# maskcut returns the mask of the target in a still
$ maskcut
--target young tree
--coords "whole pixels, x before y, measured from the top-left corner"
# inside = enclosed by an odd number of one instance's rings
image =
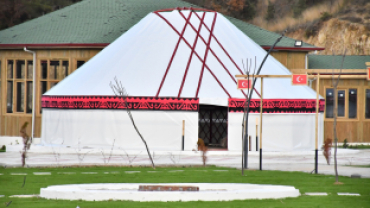
[[[247,97],[246,108],[246,112],[243,117],[243,123],[245,127],[243,130],[243,137],[244,141],[246,141],[248,136],[248,129],[249,111],[250,101],[252,97],[254,90],[257,78],[255,76],[252,80],[252,86],[250,92]],[[259,75],[264,64],[269,55],[279,41],[283,38],[286,31],[284,31],[279,38],[277,38],[275,42],[270,48],[266,54],[259,67],[255,75]],[[243,159],[245,160],[243,164],[247,164],[247,159],[244,154]],[[245,144],[244,146],[246,146]]]
[[[125,106],[126,106],[127,113],[131,121],[133,126],[140,137],[146,148],[147,152],[152,164],[152,167],[155,168],[155,166],[152,157],[150,153],[149,148],[145,140],[139,131],[134,121],[133,117],[129,108],[128,102],[127,100],[128,94],[125,89],[122,85],[122,83],[118,81],[116,77],[115,76],[114,82],[115,80],[115,84],[114,85],[111,81],[110,86],[115,95],[121,99],[122,101],[122,105]]]
[[[248,140],[247,139],[248,135],[246,136],[244,135],[245,129],[247,128],[246,115],[247,111],[247,106],[246,104],[244,107],[243,123],[242,126],[243,126],[242,143],[242,175],[244,175],[244,168],[247,168],[248,164],[248,146],[251,144],[248,144]],[[248,80],[252,79],[253,81],[256,70],[256,63],[257,65],[256,57],[255,57],[253,73],[251,70],[253,64],[251,58],[250,60],[246,59],[246,63],[244,65],[243,59],[242,61],[244,72],[247,77]],[[252,89],[248,88],[247,91],[247,95],[249,95]],[[246,103],[247,105],[248,100],[248,96],[246,99]]]
[[[23,168],[26,164],[27,150],[31,149],[30,148],[31,142],[31,137],[26,133],[26,129],[28,125],[28,122],[25,122],[22,126],[20,132],[21,136],[23,140],[23,146],[24,144],[23,151],[22,150],[21,153],[22,166]]]
[[[336,182],[334,183],[340,184],[338,177],[337,158],[338,135],[337,134],[337,124],[338,104],[337,99],[338,85],[340,80],[340,76],[342,72],[344,60],[346,55],[346,48],[345,48],[343,53],[342,58],[340,69],[337,79],[335,79],[334,74],[334,69],[335,67],[333,67],[332,80],[333,90],[334,97],[334,101],[333,120],[334,118],[333,124],[334,144],[334,167],[336,179]],[[334,66],[334,61],[335,53],[333,49],[332,54],[333,52],[333,66]]]

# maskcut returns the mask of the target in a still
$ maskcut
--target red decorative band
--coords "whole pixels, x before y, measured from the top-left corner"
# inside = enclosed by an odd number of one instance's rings
[[[312,99],[263,99],[263,113],[316,113],[316,100]],[[231,98],[233,99],[229,99],[229,112],[243,112],[246,105],[246,99],[235,99]],[[249,108],[249,112],[254,113],[260,113],[260,99],[252,99]],[[321,99],[323,100],[319,100],[319,112],[324,112],[325,100]]]
[[[119,97],[113,96],[47,96],[43,95],[42,98],[42,108],[48,108],[71,109],[124,109],[128,108],[134,110],[163,110],[186,111],[198,111],[199,107],[199,99],[195,98],[167,98],[161,97],[157,98],[153,97],[128,97],[127,99],[128,107]]]

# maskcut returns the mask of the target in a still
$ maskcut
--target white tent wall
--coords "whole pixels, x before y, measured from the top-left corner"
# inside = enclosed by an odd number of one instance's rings
[[[306,151],[315,150],[315,114],[311,113],[291,113],[270,114],[264,113],[262,121],[262,151]],[[229,113],[228,120],[228,151],[242,151],[242,129],[243,113]],[[252,138],[251,141],[252,151],[255,151],[256,143],[256,119],[260,117],[260,113],[249,113],[249,134]],[[323,143],[323,114],[319,113],[318,143],[320,148]],[[258,120],[258,136],[260,126]]]
[[[85,110],[47,109],[43,109],[42,135],[41,142],[46,145],[51,144],[55,145],[62,144],[67,146],[94,147],[112,146],[115,140],[114,147],[126,150],[145,150],[145,146],[135,130],[128,116],[126,110]],[[191,150],[196,148],[198,137],[198,113],[181,111],[174,112],[168,111],[132,111],[132,115],[137,126],[147,143],[151,151],[166,150],[181,150],[182,144],[182,121],[185,120],[185,139],[184,150]]]

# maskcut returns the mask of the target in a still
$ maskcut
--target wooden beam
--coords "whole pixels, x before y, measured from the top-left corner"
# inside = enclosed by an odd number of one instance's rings
[[[365,75],[342,75],[341,74],[340,79],[366,79],[367,76]],[[339,75],[320,75],[320,79],[332,79],[334,77],[336,79],[337,79]],[[316,77],[314,76],[316,75],[310,75],[307,77],[312,78]]]
[[[263,104],[263,78],[261,78],[261,87],[260,91],[261,89],[260,93],[261,97],[260,95],[260,120],[259,118],[260,122],[260,130],[259,128],[260,132],[259,130],[260,142],[260,149],[262,149],[262,120]]]
[[[255,76],[250,76],[250,78],[255,78],[253,77],[260,78],[290,78],[293,76],[291,75],[253,75]],[[341,74],[340,79],[367,79],[367,75],[342,75]],[[327,79],[338,78],[338,75],[320,75],[320,79]],[[236,78],[246,78],[249,76],[245,75],[235,75]],[[316,75],[308,75],[308,78],[312,78],[311,79],[316,77]]]
[[[315,124],[315,150],[318,150],[318,121],[319,105],[319,94],[320,78],[320,74],[317,75],[316,86],[316,107]]]
[[[303,74],[308,73],[306,74],[319,73],[328,73],[333,74],[331,73],[337,74],[335,73],[340,73],[340,69],[291,69],[290,71],[294,74]],[[366,69],[342,69],[342,74],[351,74],[366,73]]]
[[[291,75],[256,75],[252,76],[249,76],[249,78],[253,79],[253,78],[257,77],[258,78],[290,78],[293,76]],[[248,76],[249,75],[235,75],[236,78],[248,78]]]

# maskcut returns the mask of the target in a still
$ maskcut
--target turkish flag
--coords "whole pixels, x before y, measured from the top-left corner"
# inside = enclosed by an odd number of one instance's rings
[[[370,80],[370,67],[368,67],[367,70],[367,80]]]
[[[292,84],[295,85],[307,85],[307,74],[293,74],[292,77]]]
[[[250,89],[252,87],[252,83],[251,80],[247,79],[238,79],[237,82],[237,88],[240,89]]]

